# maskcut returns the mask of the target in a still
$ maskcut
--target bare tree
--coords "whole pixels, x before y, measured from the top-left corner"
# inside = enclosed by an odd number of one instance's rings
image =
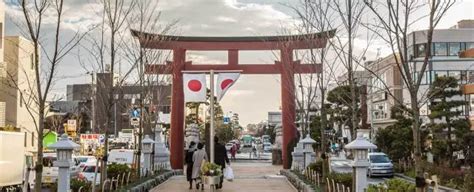
[[[413,118],[414,122],[412,127],[413,133],[415,164],[415,169],[418,181],[423,179],[422,158],[420,128],[421,124],[420,113],[420,107],[425,103],[420,100],[420,85],[428,66],[429,61],[431,57],[431,49],[434,29],[450,8],[455,4],[456,0],[433,0],[428,2],[422,1],[398,0],[393,1],[389,0],[382,2],[363,0],[375,18],[376,24],[368,24],[368,28],[377,34],[379,38],[390,46],[392,53],[395,57],[396,65],[401,74],[405,88],[409,91],[410,103],[409,108],[404,108]],[[428,18],[428,28],[426,31],[426,46],[424,52],[424,57],[420,66],[415,67],[413,63],[413,58],[410,54],[409,49],[410,43],[409,35],[414,25],[418,24],[418,21],[426,17]],[[420,16],[416,16],[415,12],[419,13],[428,6],[427,13]],[[417,191],[423,191],[423,186],[417,185]],[[415,76],[415,72],[421,75]]]
[[[18,7],[23,16],[22,24],[18,24],[21,30],[33,44],[32,63],[35,74],[31,77],[31,81],[27,80],[27,82],[35,82],[29,85],[29,89],[19,91],[27,93],[29,99],[19,98],[24,102],[27,109],[35,124],[38,135],[37,144],[37,160],[35,169],[36,173],[35,178],[35,191],[41,191],[42,175],[43,168],[42,164],[43,160],[43,143],[42,139],[44,132],[44,124],[46,116],[47,100],[50,96],[51,89],[55,79],[58,67],[62,60],[78,43],[85,36],[77,32],[69,39],[63,39],[63,33],[62,22],[64,10],[63,11],[64,4],[63,0],[18,0],[11,5]],[[46,30],[47,20],[52,22],[53,33]],[[18,81],[12,84],[18,88]],[[41,66],[39,60],[43,61]],[[50,40],[46,36],[52,37]]]
[[[138,140],[141,141],[144,133],[153,134],[152,128],[158,120],[157,110],[151,109],[163,102],[161,99],[167,92],[163,89],[170,81],[170,75],[150,74],[146,70],[146,65],[155,64],[162,64],[166,63],[166,59],[170,57],[170,52],[158,50],[143,48],[142,43],[146,44],[149,42],[141,42],[136,39],[125,38],[132,36],[128,35],[122,39],[128,42],[122,45],[125,60],[132,66],[132,70],[136,73],[137,81],[134,83],[139,86],[140,92],[140,101],[139,105],[140,111],[140,121],[138,135]],[[156,11],[158,8],[158,1],[154,2],[140,0],[135,2],[135,5],[128,19],[127,28],[131,30],[136,30],[142,32],[152,32],[162,34],[168,34],[172,29],[175,23],[166,24],[162,24],[160,18],[160,12]],[[137,144],[137,167],[140,167],[141,149],[141,145]],[[150,39],[150,42],[163,41],[167,40],[165,36]],[[146,39],[146,37],[142,37],[138,35],[139,37],[131,37],[135,38]],[[172,70],[168,67],[165,67],[164,70]],[[140,175],[140,169],[138,169],[138,175]],[[161,71],[162,74],[167,71]]]
[[[321,116],[320,125],[320,129],[321,152],[323,156],[329,146],[327,145],[325,129],[328,125],[327,121],[326,94],[328,86],[330,81],[330,77],[334,76],[334,66],[336,62],[327,60],[328,48],[325,47],[320,49],[312,49],[304,56],[304,60],[306,60],[310,63],[321,64],[321,73],[316,74],[314,88],[310,82],[309,90],[307,92],[307,107],[308,113],[314,103],[318,98],[320,103],[318,107]],[[297,29],[302,33],[324,32],[332,30],[327,22],[334,19],[334,14],[331,10],[330,2],[320,0],[314,1],[304,0],[300,2],[299,7],[293,7],[293,10],[297,13],[298,17],[301,21],[301,26]],[[328,172],[328,159],[325,157],[323,165],[323,178]],[[299,83],[302,84],[301,77],[299,75]],[[301,87],[301,95],[305,95],[303,90]],[[307,121],[310,121],[308,114],[306,115]],[[312,76],[310,76],[309,81],[313,82]]]

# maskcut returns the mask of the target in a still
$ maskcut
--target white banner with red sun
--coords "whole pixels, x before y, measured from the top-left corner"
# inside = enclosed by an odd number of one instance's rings
[[[236,82],[240,75],[240,73],[219,73],[216,84],[216,94],[218,101],[220,101],[229,88]]]
[[[183,78],[184,96],[185,102],[206,102],[206,75],[204,74],[189,74],[185,73],[184,75],[183,73]]]

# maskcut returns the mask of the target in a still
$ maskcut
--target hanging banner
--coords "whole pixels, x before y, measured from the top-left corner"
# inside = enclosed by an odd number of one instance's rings
[[[240,75],[240,73],[219,73],[216,85],[216,94],[218,101],[220,101],[230,87],[236,82]]]
[[[205,74],[185,74],[187,73],[183,74],[183,82],[184,92],[185,102],[206,102],[206,78]]]

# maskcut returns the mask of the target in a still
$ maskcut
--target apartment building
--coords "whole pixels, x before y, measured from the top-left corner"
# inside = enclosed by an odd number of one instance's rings
[[[430,113],[429,108],[429,98],[426,98],[426,94],[432,82],[439,76],[449,76],[457,78],[461,85],[468,84],[474,82],[474,58],[460,58],[459,53],[465,50],[474,48],[474,20],[461,20],[454,26],[448,29],[436,29],[434,31],[431,49],[431,53],[426,71],[422,75],[420,72],[425,54],[425,50],[427,46],[427,30],[415,31],[409,34],[409,47],[408,56],[411,58],[408,64],[415,69],[414,78],[423,75],[418,98],[423,104],[423,105],[420,111],[425,123],[429,121],[427,115]],[[403,89],[404,102],[409,106],[410,101],[408,91],[407,89]],[[470,105],[467,105],[460,108],[466,116],[469,115]],[[453,99],[470,99],[467,97],[463,97]]]

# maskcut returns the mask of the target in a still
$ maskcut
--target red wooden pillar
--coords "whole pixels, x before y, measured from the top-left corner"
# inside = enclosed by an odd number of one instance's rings
[[[281,93],[282,115],[283,141],[282,151],[282,155],[283,165],[284,169],[289,169],[288,149],[287,149],[290,142],[296,137],[295,114],[295,94],[294,75],[293,50],[288,48],[284,48],[286,49],[281,49],[281,61],[280,65],[281,79]]]
[[[184,101],[183,80],[183,76],[182,71],[184,70],[185,58],[185,49],[173,49],[173,62],[172,75],[173,75],[172,86],[171,116],[170,143],[170,160],[172,169],[183,169],[184,151]]]

